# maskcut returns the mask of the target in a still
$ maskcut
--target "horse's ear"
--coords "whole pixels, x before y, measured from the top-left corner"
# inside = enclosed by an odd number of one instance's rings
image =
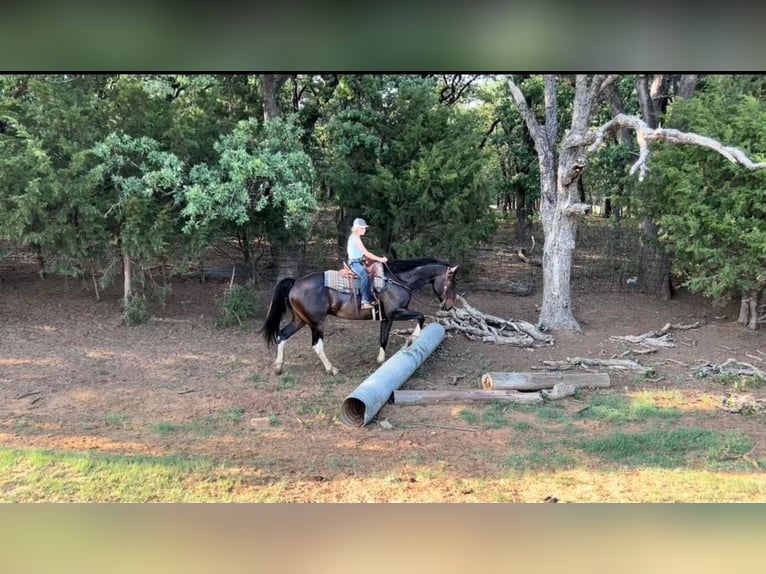
[[[451,267],[448,269],[448,273],[450,276],[454,275],[454,274],[458,268],[458,265],[454,265],[456,266]]]

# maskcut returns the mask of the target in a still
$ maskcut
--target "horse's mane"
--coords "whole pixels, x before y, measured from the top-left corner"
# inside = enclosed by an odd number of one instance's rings
[[[448,263],[437,259],[433,257],[423,257],[419,258],[394,260],[387,262],[388,267],[395,273],[401,273],[429,264],[438,264],[448,266]]]

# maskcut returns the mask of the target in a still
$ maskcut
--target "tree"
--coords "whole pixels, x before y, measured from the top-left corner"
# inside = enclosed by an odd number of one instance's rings
[[[507,213],[513,208],[516,214],[515,239],[518,244],[524,244],[530,242],[534,202],[539,198],[540,188],[540,179],[537,158],[533,142],[516,108],[510,100],[507,85],[503,83],[495,83],[482,90],[479,97],[486,102],[487,121],[490,125],[479,147],[489,146],[493,151],[492,161],[497,166],[491,170],[497,195],[497,207],[503,213]]]
[[[311,213],[317,208],[313,188],[314,170],[310,159],[303,149],[301,141],[301,130],[291,117],[282,117],[266,122],[253,118],[239,122],[231,133],[222,135],[214,147],[218,155],[217,162],[211,165],[204,163],[192,167],[189,174],[189,183],[182,192],[182,214],[186,221],[185,231],[198,237],[215,238],[224,230],[234,227],[246,245],[251,238],[262,237],[272,242],[284,244],[300,236],[308,226]]]
[[[735,164],[724,162],[719,155],[705,148],[661,145],[656,151],[649,181],[647,202],[660,230],[660,238],[665,249],[673,254],[677,271],[685,278],[685,287],[717,300],[739,296],[741,301],[739,323],[753,329],[757,328],[766,282],[766,176],[762,171],[751,172]],[[747,85],[744,77],[719,77],[707,79],[704,91],[688,100],[675,102],[668,117],[673,127],[705,132],[724,140],[738,143],[753,154],[766,155],[766,106],[762,99],[762,77],[756,85]]]
[[[650,84],[648,74],[638,74],[636,78],[636,91],[643,121],[650,127],[654,129],[659,127],[665,115],[671,97],[686,98],[691,96],[697,83],[697,74],[675,75],[654,74]],[[672,258],[658,239],[659,228],[654,218],[647,216],[642,220],[642,246],[639,259],[638,288],[643,292],[652,293],[665,300],[671,299],[673,291],[671,279]]]
[[[474,242],[488,239],[496,226],[490,208],[493,190],[488,184],[487,169],[489,151],[480,147],[483,134],[482,118],[476,110],[456,103],[452,97],[441,103],[442,86],[437,78],[413,76],[346,76],[341,78],[323,123],[317,125],[316,136],[323,144],[324,153],[321,163],[321,177],[341,208],[339,239],[347,235],[351,217],[362,215],[372,223],[371,237],[378,241],[382,249],[397,258],[432,254],[462,262]]]
[[[608,138],[612,138],[622,129],[629,129],[635,133],[640,155],[629,170],[630,175],[638,172],[640,181],[645,175],[650,142],[663,141],[698,145],[715,151],[733,162],[740,163],[749,169],[760,169],[766,167],[766,163],[754,163],[739,149],[723,145],[712,138],[660,127],[653,129],[638,117],[619,114],[598,128],[591,124],[599,99],[618,78],[614,75],[576,75],[571,124],[558,144],[557,77],[547,74],[544,79],[544,96],[543,123],[530,108],[522,91],[512,79],[507,80],[513,99],[519,110],[535,143],[541,174],[541,216],[545,237],[543,252],[543,299],[538,325],[542,329],[582,330],[572,312],[570,287],[571,267],[579,218],[590,208],[581,202],[578,183],[589,158]]]
[[[143,284],[149,265],[154,258],[166,255],[180,227],[175,211],[176,195],[182,187],[184,180],[184,165],[174,154],[160,150],[157,142],[148,137],[134,138],[128,135],[111,134],[102,141],[96,144],[91,152],[99,161],[90,171],[89,178],[94,187],[94,196],[102,196],[108,206],[103,216],[112,235],[111,239],[118,245],[123,263],[123,310],[128,322],[141,322],[143,306],[134,300],[134,281],[136,277]]]

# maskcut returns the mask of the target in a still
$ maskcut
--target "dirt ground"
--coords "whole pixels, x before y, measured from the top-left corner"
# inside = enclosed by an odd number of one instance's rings
[[[32,268],[18,265],[3,270],[0,288],[0,442],[7,446],[130,454],[182,454],[206,456],[226,464],[257,469],[256,480],[265,485],[283,481],[283,500],[359,500],[362,495],[348,495],[346,479],[389,476],[392,500],[472,501],[471,488],[439,493],[433,481],[420,480],[417,469],[430,468],[467,480],[503,476],[508,470],[503,464],[518,437],[510,424],[495,429],[467,422],[460,412],[468,408],[480,413],[486,404],[384,405],[376,419],[390,422],[392,430],[375,422],[361,429],[340,423],[340,404],[376,367],[378,324],[331,319],[324,348],[341,373],[334,377],[326,374],[309,344],[309,331],[298,333],[287,346],[285,372],[278,377],[271,369],[274,356],[257,333],[263,316],[247,320],[242,328],[218,329],[215,319],[225,284],[177,278],[166,306],[153,308],[150,322],[129,328],[119,323],[119,291],[111,291],[98,303],[85,282],[59,277],[39,278]],[[584,391],[583,397],[562,400],[566,413],[580,410],[593,393],[632,393],[647,389],[681,393],[684,409],[699,411],[699,427],[741,429],[757,443],[753,458],[766,459],[766,426],[762,418],[728,413],[716,407],[721,396],[733,390],[715,381],[693,377],[692,367],[703,362],[746,361],[765,369],[766,331],[750,332],[736,325],[737,306],[715,307],[704,299],[684,292],[667,303],[623,289],[574,289],[574,310],[584,333],[554,333],[555,345],[526,350],[468,340],[451,332],[402,389],[479,389],[481,374],[490,371],[527,371],[542,368],[542,361],[572,357],[611,358],[630,348],[609,338],[615,335],[635,335],[673,323],[701,322],[699,328],[675,333],[679,345],[647,356],[625,356],[656,368],[652,380],[633,374],[611,374],[612,388]],[[493,292],[459,289],[471,305],[488,314],[536,322],[541,296],[541,289],[526,297]],[[434,315],[435,297],[425,289],[411,306]],[[391,336],[389,356],[402,346],[403,337]],[[515,422],[532,415],[522,410],[506,415]],[[270,293],[262,292],[259,303],[264,312]],[[587,433],[593,421],[582,421],[582,432]],[[747,391],[763,399],[763,388]]]

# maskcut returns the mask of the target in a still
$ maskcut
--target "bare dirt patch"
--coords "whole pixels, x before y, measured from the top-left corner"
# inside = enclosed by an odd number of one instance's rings
[[[119,323],[119,294],[107,292],[99,304],[83,282],[57,277],[41,280],[32,270],[18,267],[5,274],[0,294],[0,440],[7,446],[147,455],[180,454],[204,456],[248,471],[256,484],[284,483],[281,500],[365,500],[364,481],[375,491],[374,500],[466,501],[495,499],[471,485],[490,479],[498,481],[499,500],[542,500],[544,493],[531,493],[507,461],[531,435],[520,430],[524,425],[555,428],[556,420],[542,421],[529,410],[508,410],[506,424],[494,425],[481,418],[487,406],[460,404],[384,406],[377,417],[392,424],[390,431],[374,423],[364,428],[351,428],[339,422],[340,403],[376,368],[378,324],[331,319],[324,348],[341,373],[327,376],[309,345],[309,331],[298,333],[287,346],[285,372],[277,377],[270,368],[274,357],[257,333],[262,317],[248,320],[241,330],[216,328],[217,298],[223,295],[225,284],[176,279],[167,306],[154,308],[149,323],[127,328]],[[733,358],[766,367],[751,357],[766,349],[766,332],[749,332],[735,324],[737,306],[715,307],[704,299],[685,293],[666,303],[622,289],[605,292],[575,290],[575,311],[585,333],[556,333],[554,346],[524,349],[472,341],[452,333],[403,387],[407,389],[478,389],[484,371],[527,371],[542,368],[542,361],[572,357],[611,358],[631,348],[609,338],[614,335],[637,335],[670,323],[700,323],[700,328],[673,333],[680,345],[633,359],[656,369],[652,377],[612,373],[613,388],[588,391],[560,402],[563,414],[582,409],[594,393],[634,394],[650,390],[658,400],[691,413],[699,428],[739,429],[755,442],[752,459],[766,459],[766,428],[763,417],[738,415],[719,410],[720,398],[732,389],[715,380],[694,378],[692,367],[702,362],[720,362]],[[527,297],[487,291],[463,291],[466,301],[484,313],[536,322],[541,291]],[[629,499],[624,495],[592,486],[581,499]],[[425,289],[411,306],[435,315],[434,296]],[[603,427],[602,421],[583,419],[574,430],[585,436]],[[574,469],[558,494],[561,499],[579,480]],[[403,344],[403,337],[391,337],[389,356]],[[472,408],[480,419],[471,421],[461,412]],[[270,293],[263,292],[260,303],[264,311]],[[763,389],[748,389],[749,393],[763,399]],[[268,426],[250,424],[257,418],[268,419]]]

